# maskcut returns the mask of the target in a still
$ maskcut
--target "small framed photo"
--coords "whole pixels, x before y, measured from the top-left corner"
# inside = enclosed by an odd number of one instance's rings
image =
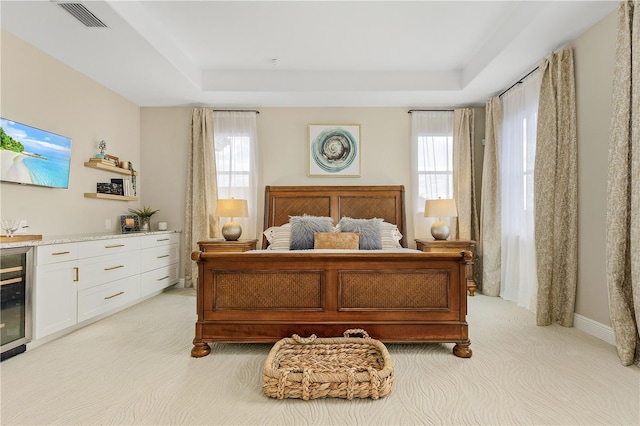
[[[136,215],[120,215],[121,223],[121,232],[123,233],[140,232],[139,221],[139,217]]]
[[[360,124],[310,124],[308,129],[309,137],[308,158],[309,164],[309,176],[328,177],[359,177],[361,173],[361,137]]]

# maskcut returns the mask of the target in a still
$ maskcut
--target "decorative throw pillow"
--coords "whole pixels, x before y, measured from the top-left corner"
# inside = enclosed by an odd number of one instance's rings
[[[299,250],[314,249],[314,232],[331,232],[333,228],[333,223],[331,217],[323,217],[304,215],[302,216],[295,216],[291,217],[289,222],[291,226],[290,247],[291,250]]]
[[[314,249],[346,249],[357,250],[359,247],[359,233],[343,232],[339,233],[335,232],[330,232],[326,233],[322,232],[314,232]]]
[[[403,235],[398,229],[396,225],[386,222],[382,222],[381,227],[382,249],[388,249],[401,248],[400,240],[402,239]]]
[[[267,250],[289,250],[290,243],[291,227],[290,223],[287,223],[280,226],[275,226],[269,228],[263,233],[269,243]]]
[[[382,249],[381,225],[384,220],[375,218],[371,219],[356,219],[344,217],[339,221],[340,232],[359,232],[359,248],[362,250],[378,250]]]

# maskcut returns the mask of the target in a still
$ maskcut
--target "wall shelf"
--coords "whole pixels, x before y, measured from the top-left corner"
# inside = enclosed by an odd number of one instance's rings
[[[84,198],[106,199],[122,201],[137,201],[139,197],[127,196],[123,196],[110,194],[96,193],[84,193]]]
[[[137,172],[131,172],[130,170],[117,167],[110,165],[104,164],[97,162],[90,162],[84,162],[84,166],[87,167],[113,173],[130,176],[138,176]],[[137,201],[139,197],[133,196],[126,196],[110,194],[98,193],[84,193],[84,198],[104,199],[122,201]]]
[[[113,166],[111,166],[99,163],[89,162],[85,162],[83,166],[87,167],[101,170],[120,174],[125,175],[132,175],[131,171],[129,170]],[[137,172],[133,174],[137,176]]]

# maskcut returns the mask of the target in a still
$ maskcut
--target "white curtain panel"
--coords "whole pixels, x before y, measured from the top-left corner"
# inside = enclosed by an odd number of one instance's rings
[[[250,111],[213,111],[216,168],[218,173],[218,196],[222,199],[234,198],[247,200],[249,217],[239,218],[233,218],[242,228],[241,239],[256,239],[258,226],[257,207],[257,172],[256,168],[257,146],[256,112]],[[231,218],[220,218],[221,226]]]
[[[486,104],[485,133],[485,143],[482,178],[482,193],[480,217],[480,237],[477,245],[482,277],[482,293],[491,296],[499,296],[501,280],[501,206],[500,163],[502,120],[502,102],[500,97],[496,96],[488,100]]]
[[[469,108],[454,110],[453,154],[453,178],[454,192],[458,213],[457,221],[453,221],[453,225],[451,231],[452,235],[459,239],[478,240],[478,219],[476,206],[475,187],[474,144],[474,111]]]
[[[213,118],[211,109],[205,108],[194,108],[192,114],[190,148],[188,155],[187,176],[187,190],[185,204],[184,246],[182,258],[182,267],[185,279],[185,287],[195,287],[197,283],[197,263],[191,260],[191,253],[199,249],[197,242],[219,236],[219,228],[217,219],[214,215],[217,196],[216,171],[213,144]]]
[[[412,111],[412,149],[413,207],[414,235],[418,238],[431,238],[430,226],[438,218],[424,218],[424,211],[425,199],[449,198],[453,197],[453,188],[449,178],[445,179],[444,176],[427,175],[420,172],[426,169],[446,171],[452,162],[451,154],[443,149],[443,138],[453,138],[453,123],[454,115],[453,111]]]
[[[503,299],[514,301],[520,306],[535,312],[535,298],[537,288],[535,246],[533,172],[535,157],[536,127],[540,83],[539,71],[535,71],[520,83],[513,87],[502,96],[502,108],[503,112],[499,162],[500,166],[501,212],[501,274],[500,295]]]
[[[616,63],[613,88],[613,106],[610,137],[608,169],[607,232],[607,278],[609,294],[610,317],[615,336],[617,352],[622,365],[640,364],[640,254],[640,161],[640,1],[627,1],[621,3],[618,10],[618,31],[616,47]]]

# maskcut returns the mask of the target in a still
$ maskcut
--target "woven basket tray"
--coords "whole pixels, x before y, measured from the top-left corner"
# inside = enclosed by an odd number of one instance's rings
[[[345,330],[344,337],[330,338],[318,338],[314,335],[305,339],[297,335],[279,340],[271,350],[265,362],[263,372],[263,390],[267,396],[280,399],[295,398],[306,400],[329,397],[352,399],[357,398],[369,398],[376,399],[387,396],[393,388],[394,375],[392,360],[385,346],[379,341],[371,338],[363,329]],[[355,334],[363,335],[363,337],[348,337]]]

